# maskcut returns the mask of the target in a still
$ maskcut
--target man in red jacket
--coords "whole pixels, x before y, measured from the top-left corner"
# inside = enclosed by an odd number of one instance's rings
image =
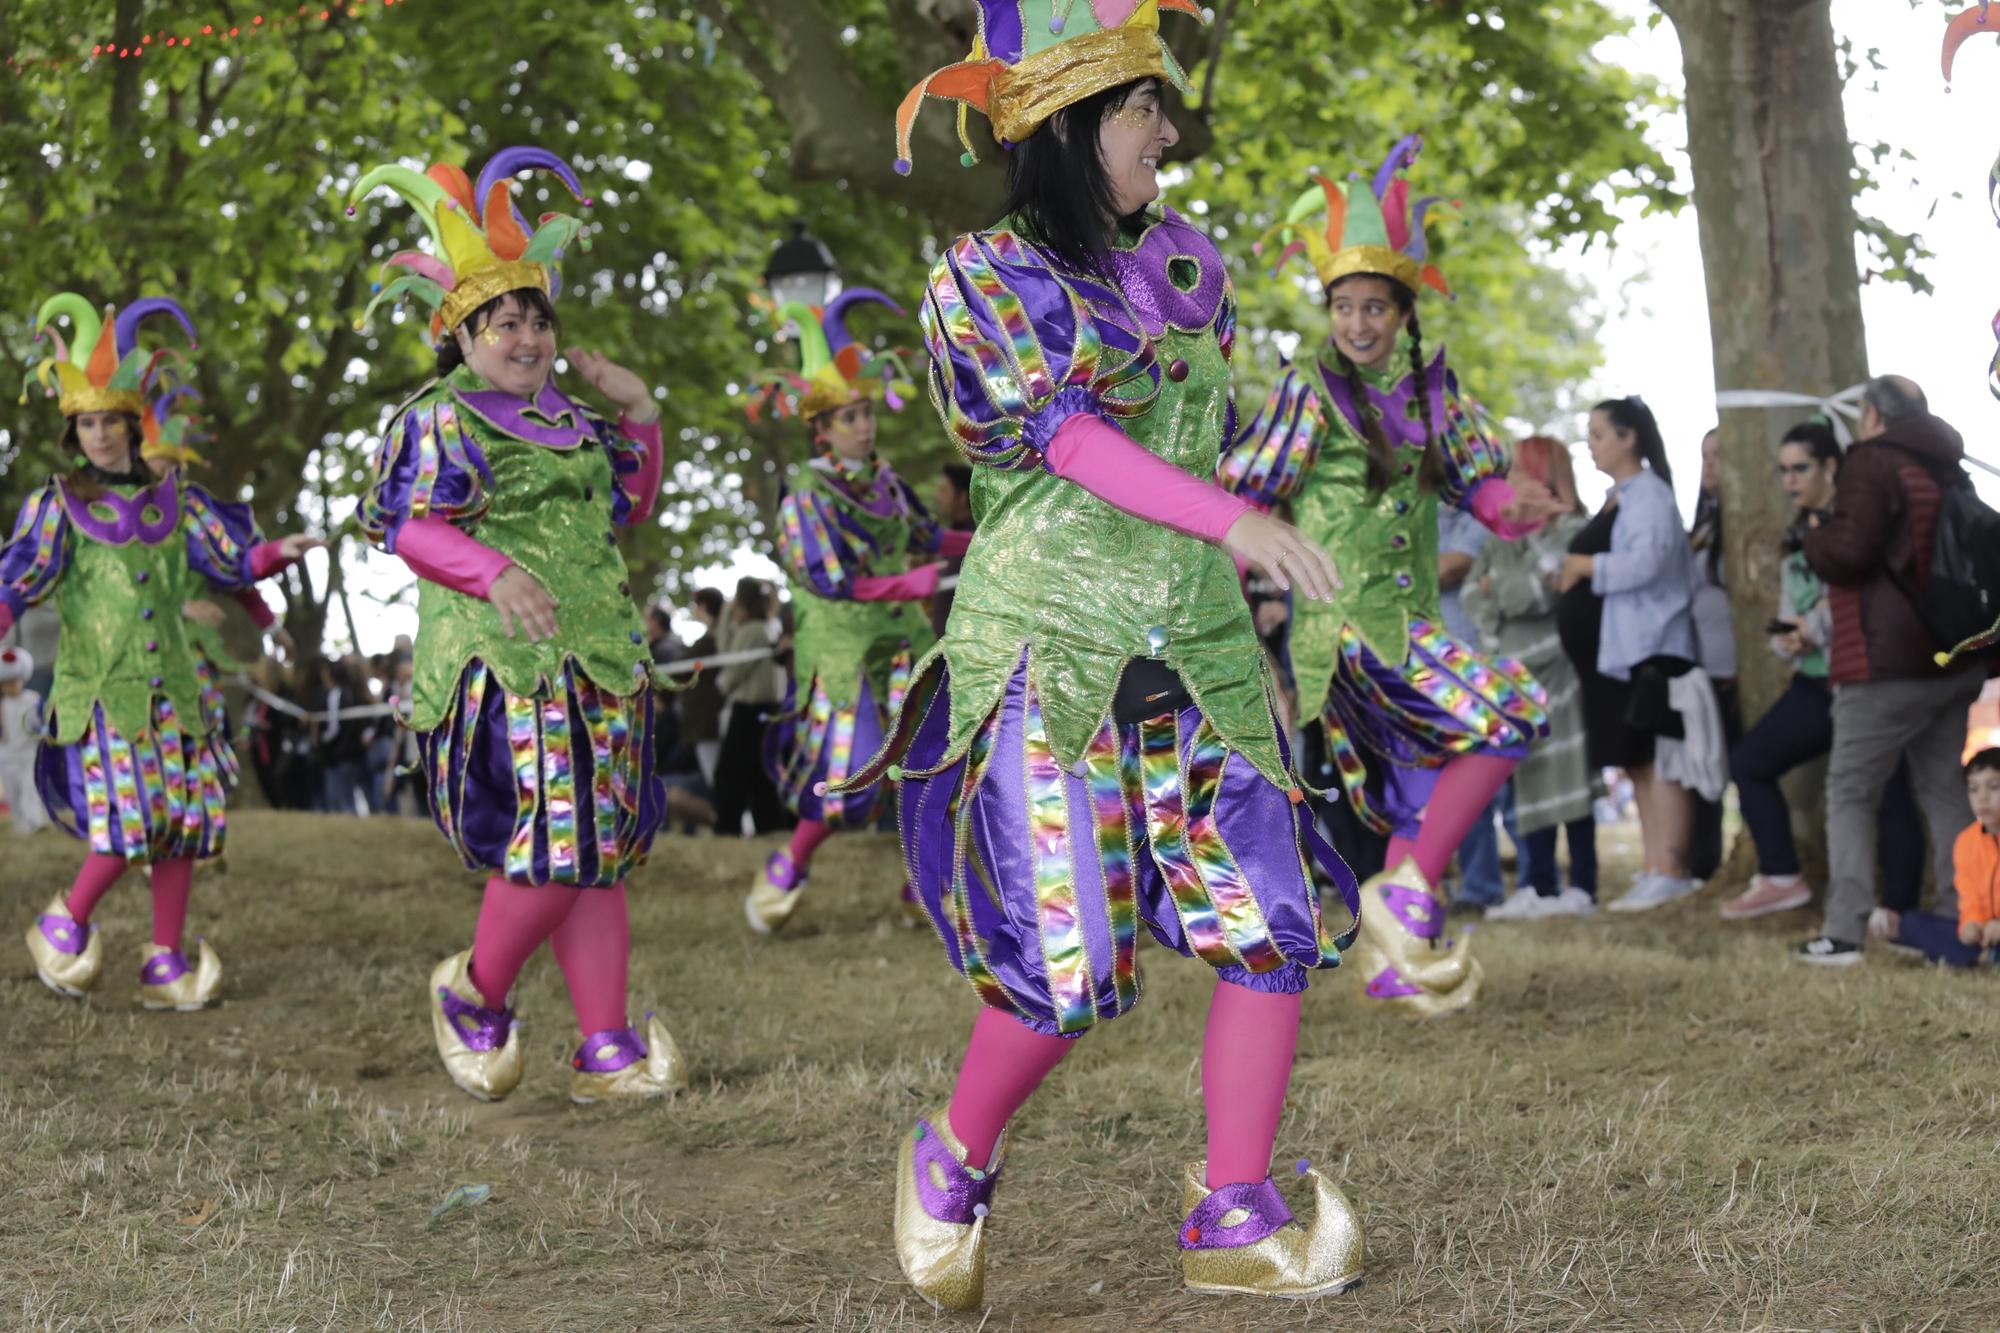
[[[1822,933],[1798,948],[1800,961],[1833,965],[1858,963],[1876,892],[1877,808],[1899,756],[1907,757],[1912,784],[1930,834],[1941,915],[1956,914],[1951,853],[1954,839],[1971,818],[1959,765],[1970,707],[1980,693],[1986,672],[1977,664],[1942,670],[1933,663],[1936,646],[1912,599],[1927,581],[1943,488],[1970,484],[1961,465],[1965,450],[1959,432],[1930,414],[1921,388],[1903,376],[1871,379],[1864,394],[1857,440],[1842,460],[1832,514],[1807,533],[1803,552],[1810,567],[1828,584],[1833,621],[1829,676],[1834,688],[1834,734],[1826,791],[1830,877]]]

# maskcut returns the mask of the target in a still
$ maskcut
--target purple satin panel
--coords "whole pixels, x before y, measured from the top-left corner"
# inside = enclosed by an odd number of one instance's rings
[[[1423,419],[1410,417],[1409,406],[1414,397],[1415,382],[1403,366],[1397,366],[1405,375],[1391,391],[1385,393],[1368,386],[1366,393],[1382,412],[1381,422],[1386,436],[1393,445],[1415,447],[1427,444]],[[1322,361],[1320,379],[1329,402],[1357,433],[1363,433],[1359,412],[1346,376],[1335,372],[1334,366]],[[1443,429],[1447,388],[1451,381],[1444,364],[1445,352],[1441,347],[1430,357],[1425,376],[1433,432]]]
[[[430,413],[407,412],[399,421],[404,436],[386,476],[378,484],[375,501],[387,517],[382,545],[383,551],[394,555],[401,526],[410,518],[410,489],[418,469],[421,451],[418,442]],[[437,470],[428,507],[433,512],[454,513],[468,505],[477,485],[491,488],[491,475],[477,440],[469,430],[462,436],[468,460],[481,475],[478,484],[443,451],[438,451]]]
[[[1213,1191],[1190,1211],[1180,1230],[1179,1247],[1183,1250],[1208,1250],[1245,1247],[1268,1237],[1295,1219],[1273,1182],[1268,1177],[1259,1183],[1231,1183]],[[1236,1224],[1225,1226],[1223,1220],[1230,1212],[1241,1209],[1250,1215]]]
[[[1020,62],[1025,50],[1021,0],[980,0],[983,16],[982,32],[990,56],[1011,65]]]
[[[462,998],[448,988],[440,987],[438,993],[440,1007],[450,1025],[467,1048],[477,1052],[491,1052],[504,1046],[513,1027],[514,1015],[510,1008],[487,1008]]]
[[[833,740],[831,725],[823,736],[819,754],[809,757],[799,753],[811,742],[812,718],[799,704],[797,682],[789,687],[783,713],[766,728],[761,760],[795,816],[802,820],[818,820],[857,829],[871,826],[886,795],[879,784],[835,794],[821,794],[830,777]],[[865,672],[861,672],[856,691],[854,731],[849,763],[850,774],[881,749],[884,736],[884,719]],[[837,818],[828,819],[829,807],[835,808]]]
[[[86,924],[81,926],[69,917],[45,914],[37,918],[37,927],[46,941],[59,952],[72,955],[80,955],[87,945],[91,927]]]
[[[184,486],[185,501],[197,521],[187,525],[186,546],[190,566],[213,585],[225,589],[238,589],[253,586],[258,580],[253,565],[253,553],[265,540],[247,504],[221,501],[201,486],[190,483]],[[236,551],[234,562],[226,565],[206,529],[210,521],[220,525],[223,535]]]
[[[1366,993],[1370,998],[1390,999],[1422,994],[1422,989],[1407,981],[1392,967],[1385,967],[1367,982]]]
[[[136,539],[148,546],[157,545],[171,535],[181,523],[178,469],[172,470],[155,483],[128,496],[106,487],[95,500],[86,501],[71,492],[67,480],[59,480],[67,515],[78,531],[91,538],[112,545],[122,545]],[[155,509],[155,518],[149,522],[144,519],[148,505]],[[108,508],[112,513],[106,517],[98,511]]]
[[[170,984],[192,969],[183,953],[172,951],[167,953],[155,955],[142,966],[140,975],[143,985],[158,986]]]
[[[116,733],[99,705],[79,740],[68,744],[42,743],[35,754],[34,785],[52,821],[65,832],[89,845],[93,851],[137,863],[191,856],[202,860],[219,855],[227,839],[223,803],[227,788],[221,780],[222,762],[198,728],[202,725],[198,717],[190,727],[173,718],[184,756],[180,813],[168,815],[156,813],[144,790],[134,790],[131,800],[142,833],[136,842],[127,842],[125,819],[108,759],[99,786],[104,805],[100,838],[94,836],[90,788],[84,759],[85,741],[97,737],[101,754],[108,754]],[[162,728],[158,713],[148,741],[136,742],[134,749],[158,743]],[[203,771],[204,765],[213,765],[213,789]],[[171,716],[170,705],[157,704]]]
[[[431,792],[437,791],[438,767],[446,768],[448,805],[439,809],[433,801],[432,819],[470,869],[503,874],[519,802],[503,694],[498,683],[489,678],[477,717],[459,716],[456,707],[434,730],[418,733],[419,768]],[[583,796],[592,791],[595,769],[586,720],[567,682],[569,669],[551,688],[564,691],[568,705],[576,820],[577,886],[609,887],[620,879],[616,865],[603,865],[594,834],[595,807]],[[626,828],[622,815],[619,825],[624,842],[649,848],[665,817],[665,787],[654,771],[653,700],[649,692],[643,699],[643,723],[629,739],[642,761],[636,822]],[[535,817],[531,874],[525,882],[537,885],[551,883],[546,808]],[[466,671],[484,670],[475,658]]]
[[[648,1049],[635,1028],[607,1030],[588,1035],[572,1057],[572,1068],[589,1073],[614,1073],[648,1056]]]
[[[905,772],[899,784],[898,805],[899,832],[911,888],[945,944],[948,960],[955,971],[964,971],[960,945],[945,903],[950,891],[954,851],[949,805],[963,776],[964,763],[962,759],[934,777],[915,776],[917,772],[937,765],[949,736],[949,672],[941,663],[935,670],[936,686],[915,728],[902,760]],[[905,708],[912,706],[917,696],[914,692]]]
[[[1442,906],[1437,900],[1415,888],[1389,882],[1382,887],[1382,897],[1391,914],[1411,933],[1421,939],[1434,940],[1441,936],[1443,924]]]
[[[532,401],[492,388],[455,394],[472,411],[505,434],[556,449],[572,449],[598,440],[597,433],[581,407],[563,393],[551,377]]]
[[[1153,226],[1136,248],[1111,252],[1111,267],[1126,301],[1139,316],[1146,335],[1157,340],[1170,326],[1191,333],[1207,329],[1215,323],[1223,302],[1226,286],[1224,266],[1211,241],[1175,217]],[[1186,288],[1181,284],[1191,276],[1193,280]]]
[[[1000,1170],[986,1171],[961,1165],[944,1145],[929,1121],[919,1120],[912,1149],[912,1164],[919,1200],[926,1213],[935,1220],[962,1225],[970,1225],[979,1219],[981,1206],[988,1207]],[[942,1190],[932,1180],[932,1165],[937,1165],[947,1184]]]
[[[985,997],[1036,1031],[1055,1035],[1058,1030],[1040,924],[1024,759],[1027,674],[1025,658],[981,735],[988,750],[983,775],[970,799],[969,826],[975,855],[961,866],[950,809],[962,789],[970,754],[929,778],[912,775],[938,763],[948,732],[949,681],[942,676],[902,760],[900,831],[915,890],[944,940],[954,969],[966,971],[951,894],[955,874],[968,877],[973,934],[1007,1001]],[[1338,955],[1322,954],[1312,906],[1316,891],[1301,860],[1302,810],[1238,755],[1227,761],[1212,810],[1215,824],[1284,962],[1257,974],[1234,962],[1217,968],[1218,977],[1260,992],[1295,993],[1307,987],[1309,966],[1336,966]],[[1093,984],[1093,1005],[1099,1020],[1120,1014],[1110,963],[1114,956],[1092,805],[1082,778],[1066,777],[1067,829],[1080,930]],[[1132,875],[1138,919],[1162,945],[1192,957],[1174,899],[1147,842],[1143,798],[1129,787],[1123,792],[1129,829],[1135,829]],[[1321,898],[1330,936],[1348,930],[1358,902],[1354,877],[1320,839],[1312,838],[1306,850],[1340,889]],[[1183,760],[1191,746],[1201,714],[1190,705],[1179,719]],[[1137,743],[1137,727],[1120,727],[1118,743],[1128,754]]]
[[[1527,755],[1527,742],[1510,743],[1469,736],[1467,724],[1416,689],[1405,676],[1406,668],[1387,665],[1363,644],[1358,655],[1358,669],[1388,700],[1391,707],[1383,710],[1375,700],[1361,697],[1342,682],[1347,663],[1338,664],[1325,702],[1357,746],[1384,775],[1380,809],[1396,833],[1413,838],[1444,762],[1462,751],[1518,759]],[[1413,667],[1459,683],[1469,694],[1481,693],[1412,641],[1408,649]],[[1444,736],[1450,744],[1442,745],[1416,727]]]

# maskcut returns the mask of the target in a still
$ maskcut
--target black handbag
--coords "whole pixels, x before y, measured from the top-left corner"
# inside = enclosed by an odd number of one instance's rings
[[[1684,740],[1685,732],[1681,715],[1672,707],[1668,683],[1688,671],[1691,665],[1677,658],[1653,658],[1642,662],[1633,668],[1623,721],[1632,731],[1660,737]]]
[[[1127,661],[1114,696],[1113,715],[1115,722],[1124,725],[1138,724],[1193,704],[1192,696],[1177,674],[1162,659],[1135,657]]]

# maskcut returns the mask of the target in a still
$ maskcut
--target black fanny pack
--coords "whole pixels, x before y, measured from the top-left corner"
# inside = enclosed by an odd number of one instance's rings
[[[1178,675],[1162,659],[1135,657],[1127,661],[1113,701],[1113,718],[1121,725],[1137,724],[1190,705],[1194,701]]]

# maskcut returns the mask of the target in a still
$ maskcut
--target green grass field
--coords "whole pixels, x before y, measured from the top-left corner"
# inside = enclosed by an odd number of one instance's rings
[[[249,813],[233,817],[228,872],[198,878],[192,926],[218,947],[228,971],[226,1004],[197,1016],[142,1013],[132,993],[148,900],[135,876],[100,911],[111,966],[92,1001],[60,1001],[34,979],[18,934],[76,866],[77,845],[57,834],[0,838],[0,1012],[0,1325],[30,1329],[696,1329],[978,1327],[989,1329],[1999,1329],[2000,980],[1882,962],[1829,974],[1784,959],[1807,917],[1724,930],[1710,894],[1650,916],[1482,929],[1489,991],[1477,1012],[1421,1026],[1359,1008],[1354,974],[1316,980],[1279,1158],[1309,1156],[1343,1184],[1367,1221],[1371,1274],[1359,1292],[1300,1305],[1193,1297],[1178,1286],[1176,1172],[1202,1145],[1197,1060],[1208,971],[1153,949],[1145,1004],[1086,1043],[1018,1118],[1007,1180],[997,1197],[985,1320],[935,1315],[901,1284],[889,1237],[894,1138],[945,1097],[975,1001],[928,933],[893,927],[896,857],[891,839],[856,835],[828,844],[792,937],[753,939],[741,923],[740,895],[765,846],[664,837],[634,884],[634,1002],[663,1011],[695,1068],[695,1091],[667,1104],[574,1109],[564,1097],[573,1022],[547,952],[529,964],[522,991],[533,1062],[521,1091],[495,1107],[464,1098],[442,1076],[423,1013],[426,970],[469,940],[477,896],[428,823]],[[431,1217],[454,1185],[490,1184],[489,1201]]]

